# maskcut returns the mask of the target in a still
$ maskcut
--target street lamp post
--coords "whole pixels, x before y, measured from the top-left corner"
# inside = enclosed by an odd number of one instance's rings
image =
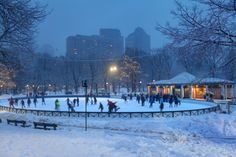
[[[118,69],[117,70],[117,66],[114,65],[110,67],[110,72],[112,73],[116,73]],[[115,94],[115,83],[113,79],[112,84],[112,89]]]
[[[87,89],[88,85],[87,84],[87,80],[83,80],[85,81],[82,81],[82,87],[86,88],[85,89],[85,131],[87,131],[87,101],[86,103],[87,95]]]
[[[142,81],[140,81],[139,84],[139,92],[141,92]]]

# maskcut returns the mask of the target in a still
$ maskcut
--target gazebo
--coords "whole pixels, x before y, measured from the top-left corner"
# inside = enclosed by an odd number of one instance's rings
[[[233,95],[234,84],[236,84],[232,81],[227,80],[218,78],[197,78],[193,75],[189,73],[185,72],[184,72],[182,73],[181,73],[169,80],[165,80],[155,81],[148,83],[148,93],[151,94],[155,94],[159,93],[166,94],[174,94],[178,95],[182,98],[203,99],[204,99],[206,94],[208,93],[212,94],[214,99],[225,99],[232,98],[234,94]]]

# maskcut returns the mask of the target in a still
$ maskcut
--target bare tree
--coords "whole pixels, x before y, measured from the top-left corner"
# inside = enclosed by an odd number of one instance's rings
[[[46,5],[42,5],[39,3],[32,0],[1,0],[0,5],[0,52],[4,54],[5,50],[14,47],[29,48],[29,46],[31,46],[33,40],[33,34],[35,33],[37,24],[44,19],[47,14],[46,9]]]
[[[186,7],[178,1],[176,1],[177,8],[176,11],[172,11],[172,13],[179,21],[178,25],[174,27],[168,24],[165,26],[157,25],[156,29],[166,35],[173,39],[173,42],[178,44],[183,45],[191,43],[193,45],[197,45],[214,44],[226,46],[236,46],[236,31],[235,27],[236,13],[235,6],[236,0],[201,0],[197,1],[193,0],[199,4],[195,5],[191,8]],[[203,8],[205,9],[199,9]]]
[[[120,70],[121,68],[120,72],[120,76],[123,81],[127,83],[127,89],[129,89],[129,83],[131,86],[132,92],[136,92],[137,85],[138,75],[141,71],[140,70],[140,64],[138,62],[131,59],[127,56],[124,56],[122,61],[121,63]]]

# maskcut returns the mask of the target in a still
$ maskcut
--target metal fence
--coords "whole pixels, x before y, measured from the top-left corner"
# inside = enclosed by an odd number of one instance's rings
[[[215,112],[221,109],[219,106],[214,106],[206,108],[189,110],[172,111],[154,112],[110,112],[112,113],[106,112],[76,112],[60,111],[40,110],[23,109],[17,108],[12,108],[5,106],[1,106],[0,104],[0,111],[15,112],[13,113],[24,114],[30,114],[38,116],[60,117],[85,117],[85,116],[89,117],[114,118],[143,118],[162,117],[170,117],[189,116],[193,116],[205,114],[212,112]]]

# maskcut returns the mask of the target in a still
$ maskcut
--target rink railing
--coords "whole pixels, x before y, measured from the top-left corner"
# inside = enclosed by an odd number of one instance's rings
[[[12,108],[5,106],[1,106],[0,104],[0,111],[4,111],[17,113],[20,114],[30,114],[38,116],[60,117],[85,117],[87,113],[87,117],[91,117],[112,118],[143,118],[162,117],[170,117],[189,116],[193,116],[205,114],[212,112],[215,112],[220,110],[220,106],[214,106],[205,108],[188,110],[171,111],[167,111],[159,112],[161,111],[149,112],[110,112],[112,113],[106,112],[76,112],[60,111],[40,110],[24,109],[16,108]]]

